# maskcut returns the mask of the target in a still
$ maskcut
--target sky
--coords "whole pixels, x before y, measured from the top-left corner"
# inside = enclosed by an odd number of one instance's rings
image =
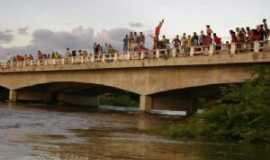
[[[165,18],[165,23],[162,29],[162,34],[166,35],[171,38],[177,34],[198,32],[205,29],[205,25],[210,24],[215,32],[219,35],[224,38],[228,36],[228,30],[238,27],[255,26],[261,22],[264,17],[270,20],[270,0],[186,0],[95,0],[0,0],[0,19],[3,23],[0,23],[0,56],[4,57],[9,53],[14,54],[19,53],[23,54],[30,53],[34,53],[39,49],[49,52],[55,50],[61,51],[68,47],[76,49],[90,49],[95,41],[112,43],[116,48],[121,49],[123,36],[130,31],[142,31],[149,35],[152,33],[155,27],[161,19]]]

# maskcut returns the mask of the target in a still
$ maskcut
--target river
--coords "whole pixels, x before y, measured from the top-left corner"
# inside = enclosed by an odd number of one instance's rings
[[[0,160],[267,160],[270,156],[270,147],[262,145],[246,145],[204,142],[192,142],[171,140],[157,135],[147,134],[140,130],[151,128],[149,127],[177,123],[181,123],[181,120],[173,118],[164,117],[134,113],[120,113],[104,111],[88,112],[72,108],[57,107],[51,106],[43,106],[30,104],[26,105],[16,105],[0,104]]]

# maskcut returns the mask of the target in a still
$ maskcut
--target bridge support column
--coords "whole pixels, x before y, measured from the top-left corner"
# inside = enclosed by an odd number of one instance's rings
[[[140,106],[139,107],[140,111],[144,112],[148,112],[151,111],[153,103],[152,105],[152,97],[150,96],[141,95],[140,98]]]
[[[17,102],[17,91],[16,90],[12,90],[12,88],[9,92],[9,102]]]

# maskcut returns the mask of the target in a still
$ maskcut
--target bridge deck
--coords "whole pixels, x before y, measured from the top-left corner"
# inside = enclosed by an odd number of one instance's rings
[[[87,63],[61,64],[53,64],[31,65],[20,67],[11,67],[1,68],[0,73],[5,73],[28,72],[52,71],[56,71],[89,70],[112,69],[135,68],[159,67],[178,66],[196,66],[217,65],[240,64],[263,63],[270,63],[270,51],[266,51],[257,53],[254,52],[242,53],[231,55],[233,54],[216,54],[212,56],[203,56],[181,57],[171,57],[167,58],[149,59],[136,60],[124,61],[119,61],[108,63],[109,62],[104,63],[98,62],[92,63]]]

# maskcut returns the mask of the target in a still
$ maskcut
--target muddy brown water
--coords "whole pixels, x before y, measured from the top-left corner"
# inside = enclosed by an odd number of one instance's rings
[[[190,142],[173,140],[155,135],[143,133],[141,130],[150,128],[156,126],[177,123],[182,123],[174,118],[145,115],[130,113],[120,113],[99,111],[95,112],[88,112],[80,111],[77,107],[76,112],[61,108],[30,105],[21,105],[13,106],[6,104],[0,104],[0,160],[268,160],[270,157],[270,147],[263,145],[247,145],[201,142]]]

